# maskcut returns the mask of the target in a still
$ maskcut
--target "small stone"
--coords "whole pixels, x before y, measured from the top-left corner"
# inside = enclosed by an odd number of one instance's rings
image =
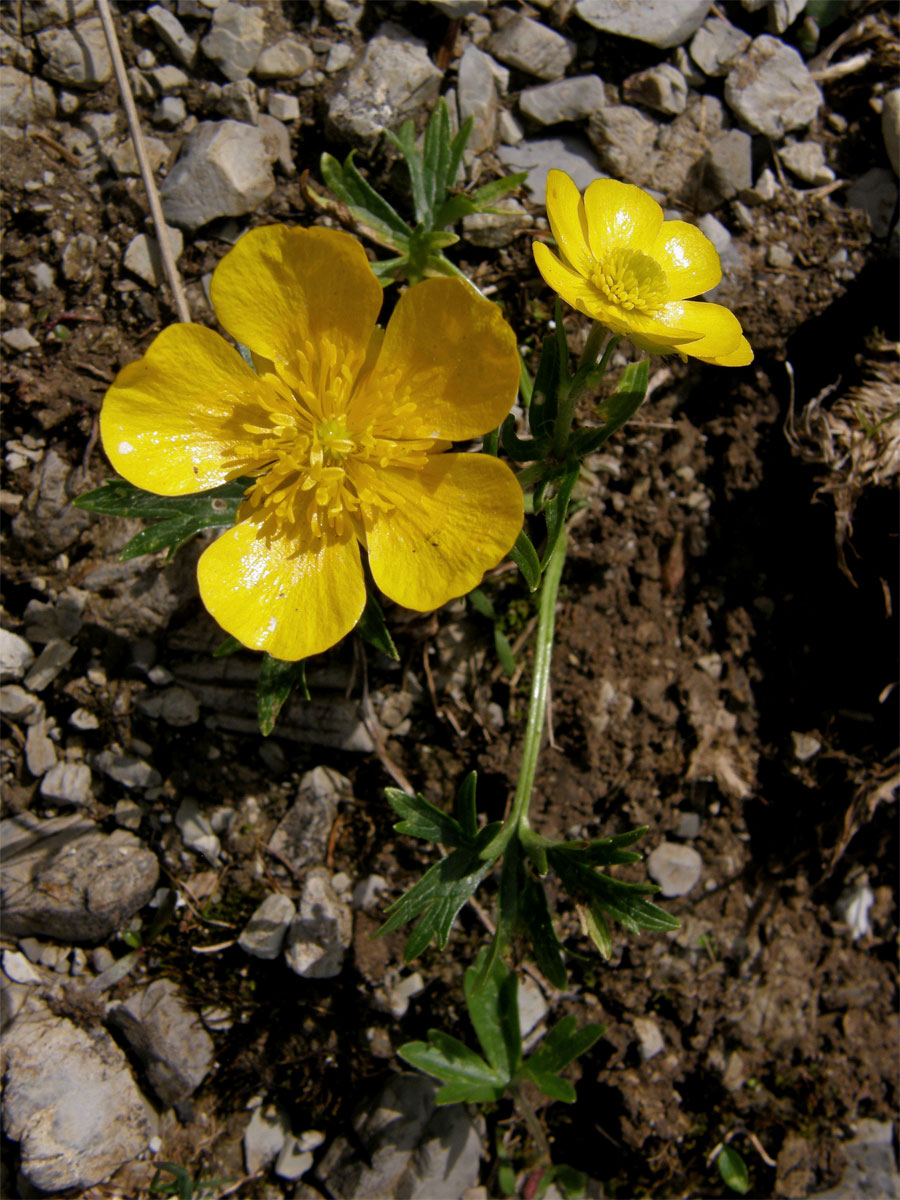
[[[62,270],[64,278],[71,283],[88,283],[93,276],[97,253],[97,241],[92,235],[82,233],[74,236],[67,244],[63,253]]]
[[[52,682],[75,655],[77,648],[64,641],[55,640],[48,643],[28,672],[23,685],[32,692],[41,692]]]
[[[769,203],[774,199],[778,191],[778,182],[770,168],[765,168],[760,174],[754,187],[745,191],[742,195],[744,202],[750,205],[755,205]]]
[[[779,149],[777,153],[784,165],[799,179],[814,186],[820,186],[833,181],[835,177],[834,171],[826,164],[824,149],[820,143],[811,141],[789,143]]]
[[[536,982],[527,976],[523,975],[520,980],[517,996],[517,1001],[520,1029],[523,1038],[532,1032],[548,1014],[549,1006],[543,992]]]
[[[510,16],[491,38],[489,44],[490,52],[503,63],[543,79],[552,80],[560,78],[574,58],[576,51],[576,44],[539,22],[517,13]]]
[[[647,860],[647,870],[651,877],[659,884],[662,895],[666,897],[675,897],[685,895],[693,888],[700,878],[702,867],[701,857],[694,848],[675,843],[663,842],[652,851]]]
[[[42,776],[47,772],[57,763],[57,756],[55,746],[49,735],[50,724],[45,720],[41,720],[30,726],[26,737],[25,752],[27,766],[32,775],[36,777]]]
[[[779,269],[783,269],[791,266],[794,261],[794,256],[787,246],[782,243],[774,243],[767,248],[766,259],[767,265]]]
[[[721,133],[712,139],[708,156],[706,181],[722,199],[730,199],[749,188],[752,183],[752,138],[741,130],[733,129]]]
[[[188,67],[192,66],[196,55],[196,43],[185,30],[176,16],[160,5],[151,5],[145,15],[153,25],[155,30],[179,62]]]
[[[636,1017],[632,1023],[640,1044],[640,1052],[642,1061],[647,1061],[662,1051],[665,1047],[663,1036],[656,1022],[650,1018]]]
[[[606,104],[606,93],[601,79],[595,75],[569,77],[568,78],[523,90],[519,98],[519,107],[522,114],[537,123],[544,126],[565,121],[576,121],[584,119]]]
[[[128,245],[124,259],[125,268],[137,275],[151,287],[158,287],[166,278],[157,240],[143,233],[135,236]],[[167,226],[171,246],[173,247],[173,257],[177,263],[183,248],[183,237],[180,230],[174,227]]]
[[[774,33],[783,34],[803,11],[807,4],[807,0],[771,0],[769,7],[769,27]]]
[[[40,344],[24,326],[5,330],[2,335],[3,344],[16,353],[30,352],[40,348]]]
[[[69,724],[77,730],[85,732],[95,730],[99,728],[99,720],[96,715],[89,710],[83,707],[79,707],[72,712],[69,717]]]
[[[734,64],[735,60],[747,49],[751,40],[748,35],[724,19],[717,17],[710,17],[697,31],[690,44],[690,56],[693,61],[706,75],[715,77],[726,75]]]
[[[200,43],[205,56],[216,64],[227,79],[233,81],[245,78],[253,71],[262,50],[265,34],[265,24],[262,8],[226,2],[215,8],[210,30]]]
[[[330,75],[338,73],[347,67],[352,61],[354,57],[354,52],[351,46],[345,43],[334,43],[328,53],[324,66],[325,73]]]
[[[254,125],[257,124],[259,112],[258,92],[255,84],[250,79],[242,79],[227,84],[221,89],[217,105],[218,112],[224,117]]]
[[[37,35],[38,46],[45,59],[43,73],[47,79],[76,89],[96,90],[112,77],[112,62],[100,18],[93,18],[80,22],[72,28],[52,29]]]
[[[763,35],[753,40],[747,51],[737,59],[725,82],[725,100],[738,119],[752,131],[779,141],[789,131],[807,126],[814,120],[823,103],[823,96],[798,52],[774,37]]]
[[[640,40],[660,48],[670,48],[686,42],[706,18],[710,7],[709,0],[644,0],[638,5],[620,0],[576,0],[575,10],[580,18],[593,27],[605,33]]]
[[[23,128],[36,120],[54,117],[56,112],[56,99],[52,88],[43,80],[29,75],[13,66],[0,66],[0,124]]]
[[[274,161],[278,162],[280,168],[287,175],[295,174],[296,168],[292,156],[290,134],[287,126],[269,113],[260,113],[258,119],[258,126],[263,135],[264,146]]]
[[[822,744],[819,738],[813,733],[802,733],[794,731],[791,734],[794,756],[799,762],[806,762],[813,758],[822,748]]]
[[[196,723],[200,716],[200,706],[193,693],[181,685],[174,685],[158,693],[142,697],[139,703],[140,710],[152,718],[161,719],[173,727],[185,727]]]
[[[295,873],[308,865],[324,861],[328,836],[337,816],[338,806],[353,797],[350,780],[331,768],[317,767],[302,776],[295,802],[284,816],[271,837],[269,847],[275,855],[288,861]]]
[[[245,952],[255,957],[266,959],[276,959],[281,952],[287,931],[296,914],[296,907],[289,897],[278,893],[273,893],[266,898],[254,913],[240,935],[238,943]]]
[[[82,627],[81,606],[71,597],[64,596],[55,604],[45,603],[34,599],[30,600],[25,610],[26,632],[29,642],[45,644],[54,640],[70,640],[78,635]],[[42,452],[30,451],[31,455],[37,455],[36,461],[40,461]]]
[[[183,70],[171,65],[165,65],[151,70],[147,72],[147,77],[153,86],[155,93],[161,96],[166,96],[178,94],[186,88],[190,81],[189,77]]]
[[[184,100],[178,96],[165,96],[158,102],[151,115],[151,120],[155,125],[168,129],[174,129],[183,122],[188,114]]]
[[[493,204],[492,208],[499,211],[471,214],[463,218],[462,225],[467,241],[474,245],[491,248],[500,248],[510,244],[522,230],[529,227],[531,222],[528,212],[522,204],[513,198],[505,197]]]
[[[277,1177],[289,1180],[297,1180],[310,1170],[314,1162],[314,1157],[310,1150],[303,1149],[299,1139],[289,1136],[284,1143],[278,1155],[274,1170]]]
[[[141,104],[151,103],[156,98],[156,92],[153,86],[144,73],[135,68],[129,68],[127,74],[133,95],[136,103]]]
[[[0,714],[12,721],[22,721],[30,724],[29,719],[36,714],[39,720],[43,715],[43,703],[37,698],[23,688],[15,684],[0,685]]]
[[[255,1108],[243,1138],[244,1157],[247,1173],[251,1175],[256,1174],[277,1158],[290,1134],[290,1126],[286,1115],[273,1106]]]
[[[137,67],[143,70],[149,70],[157,64],[156,56],[151,49],[143,48],[137,52],[136,61]]]
[[[0,629],[0,681],[8,681],[21,679],[34,660],[34,653],[28,642],[21,636],[5,629]]]
[[[159,786],[162,781],[160,774],[146,762],[136,756],[107,749],[99,753],[94,760],[95,766],[110,778],[128,788],[146,788]]]
[[[289,967],[297,974],[305,978],[332,978],[340,974],[346,952],[352,941],[352,913],[350,907],[338,899],[331,885],[328,872],[322,868],[314,868],[307,877],[301,894],[298,912],[288,931],[285,958]]]
[[[674,832],[675,836],[687,840],[692,840],[699,836],[701,825],[701,820],[699,814],[692,812],[681,812],[679,816]]]
[[[91,771],[85,762],[58,762],[49,769],[42,779],[40,791],[45,798],[58,800],[64,803],[76,806],[89,805],[91,798]]]
[[[41,982],[41,976],[33,967],[25,955],[16,951],[5,949],[2,953],[2,969],[4,974],[13,982],[24,985],[36,984]]]
[[[846,203],[851,207],[860,209],[868,215],[872,225],[872,231],[875,237],[886,237],[890,230],[897,201],[897,178],[891,171],[885,168],[875,167],[866,172],[851,184],[846,190]]]
[[[261,51],[252,72],[262,81],[275,81],[296,79],[314,65],[315,59],[311,51],[305,44],[295,37],[286,37]]]
[[[381,875],[373,874],[358,883],[353,890],[352,903],[354,909],[366,911],[373,911],[380,905],[380,898],[388,889],[388,883]]]
[[[597,152],[601,167],[615,177],[625,180],[636,180],[644,178],[648,163],[652,161],[652,154],[657,136],[657,124],[634,107],[622,105],[601,108],[592,114],[588,129],[588,135]]]
[[[215,218],[241,215],[255,210],[274,191],[275,183],[270,164],[279,154],[268,140],[261,119],[258,127],[230,120],[200,123],[185,139],[181,156],[164,180],[160,192],[167,222],[193,231]]]
[[[497,89],[492,65],[496,65],[489,55],[470,43],[465,48],[458,67],[457,106],[461,123],[472,117],[472,131],[466,148],[475,155],[493,147],[495,143],[498,106]]]
[[[126,797],[116,802],[114,813],[116,823],[119,827],[135,831],[139,830],[143,817],[143,809],[134,801]]]
[[[175,822],[181,833],[185,847],[203,855],[213,865],[217,865],[221,848],[220,841],[194,798],[184,798],[175,815]]]
[[[835,905],[835,913],[838,919],[849,928],[854,942],[871,932],[869,913],[875,901],[875,897],[864,876],[843,890]]]
[[[47,291],[55,286],[55,274],[51,266],[44,262],[38,262],[28,266],[27,273],[30,285],[34,291],[39,292]]]
[[[667,115],[676,115],[684,111],[687,105],[688,85],[682,73],[670,64],[662,64],[630,76],[623,84],[623,98],[631,103],[636,103]]]
[[[281,121],[297,121],[300,116],[299,102],[296,96],[272,91],[269,96],[267,108],[270,115]]]

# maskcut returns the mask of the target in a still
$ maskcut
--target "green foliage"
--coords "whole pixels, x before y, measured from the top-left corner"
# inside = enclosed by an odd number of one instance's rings
[[[367,600],[362,616],[357,624],[356,629],[360,636],[377,650],[395,661],[399,661],[400,657],[399,653],[387,627],[381,607],[371,589],[367,589]]]
[[[428,1041],[407,1043],[398,1050],[399,1057],[445,1083],[435,1096],[438,1105],[460,1102],[484,1103],[499,1100],[509,1090],[515,1091],[526,1079],[551,1098],[571,1104],[576,1098],[574,1086],[560,1074],[573,1060],[588,1050],[605,1031],[602,1025],[590,1024],[578,1031],[574,1016],[565,1017],[547,1034],[536,1052],[524,1060],[517,1002],[518,978],[499,957],[490,962],[488,948],[483,948],[474,965],[467,970],[464,981],[467,1009],[481,1048],[481,1055],[450,1035],[435,1029],[429,1030]]]
[[[724,1145],[717,1156],[716,1161],[720,1176],[725,1184],[733,1191],[744,1196],[750,1189],[750,1179],[746,1165],[741,1155],[729,1145]]]
[[[182,545],[204,529],[233,526],[244,492],[252,481],[248,479],[238,479],[201,494],[175,497],[157,496],[122,480],[108,480],[99,488],[76,497],[72,503],[77,508],[100,515],[138,518],[157,521],[133,537],[121,552],[120,559],[124,561],[145,554],[166,550],[168,562]]]
[[[260,731],[266,737],[273,731],[278,716],[294,687],[298,686],[306,700],[310,699],[305,677],[305,661],[289,662],[277,659],[263,652],[257,686],[257,712]]]
[[[373,269],[383,286],[405,277],[411,284],[429,276],[461,274],[442,252],[460,239],[448,228],[468,214],[498,211],[491,207],[498,199],[523,184],[525,172],[488,183],[468,195],[452,191],[472,126],[472,118],[467,119],[455,136],[451,136],[449,110],[443,97],[437,102],[426,127],[421,151],[417,146],[414,122],[406,121],[398,131],[385,134],[401,155],[409,173],[415,224],[411,226],[364,178],[355,165],[352,150],[342,164],[330,154],[323,154],[319,164],[326,187],[346,206],[360,233],[396,252],[396,257],[373,264]]]
[[[498,659],[505,673],[510,676],[514,675],[516,670],[516,660],[509,642],[502,629],[500,619],[491,601],[479,587],[468,594],[469,603],[478,613],[492,621],[495,647]]]
[[[212,1179],[204,1181],[192,1177],[186,1168],[178,1164],[170,1162],[157,1162],[155,1175],[149,1186],[150,1195],[156,1196],[177,1197],[181,1200],[197,1200],[218,1191],[227,1185],[229,1181],[222,1179]],[[165,1179],[160,1172],[165,1172],[171,1175],[173,1179]]]

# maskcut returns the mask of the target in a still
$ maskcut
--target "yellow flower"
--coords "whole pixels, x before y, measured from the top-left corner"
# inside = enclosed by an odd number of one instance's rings
[[[200,325],[180,324],[161,332],[142,359],[123,368],[105,397],[100,424],[104,448],[113,465],[129,482],[154,493],[173,496],[200,492],[241,476],[253,476],[233,527],[207,548],[198,562],[199,588],[205,605],[225,630],[247,646],[290,661],[330,648],[355,626],[366,603],[360,545],[366,549],[373,578],[386,596],[409,608],[425,612],[470,591],[511,548],[524,521],[522,491],[509,467],[490,455],[447,452],[450,442],[478,436],[497,426],[514,402],[520,373],[516,339],[496,307],[459,279],[430,279],[403,294],[385,330],[375,327],[383,293],[357,240],[337,231],[270,226],[248,232],[222,260],[211,281],[212,304],[224,329],[252,352],[256,371],[218,334]]]
[[[541,242],[534,243],[534,256],[544,281],[572,306],[650,353],[677,353],[721,366],[745,366],[754,358],[737,318],[725,306],[686,299],[714,288],[721,281],[721,264],[713,244],[694,226],[680,220],[665,221],[661,206],[640,188],[607,178],[590,183],[582,198],[573,180],[561,170],[550,170],[547,181],[547,215],[562,258],[558,258]]]

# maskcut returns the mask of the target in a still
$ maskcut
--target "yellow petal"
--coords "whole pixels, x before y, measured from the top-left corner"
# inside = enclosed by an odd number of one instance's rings
[[[697,296],[717,286],[723,276],[719,256],[712,242],[695,226],[683,221],[665,221],[649,253],[665,270],[669,286],[669,300],[680,300]]]
[[[647,193],[637,186],[610,179],[599,179],[588,185],[584,197],[590,247],[595,258],[601,259],[610,247],[627,248],[649,254],[663,224],[663,211],[658,203]]]
[[[717,366],[738,367],[749,365],[754,360],[754,354],[746,338],[742,336],[737,349],[728,354],[710,358],[701,358],[697,356],[700,360]]]
[[[581,196],[573,180],[563,171],[552,169],[548,172],[546,187],[546,209],[552,232],[565,262],[584,276],[590,276],[595,264],[589,248],[586,215]]]
[[[361,244],[348,234],[333,230],[272,225],[249,231],[227,253],[214,272],[209,293],[218,319],[228,332],[260,358],[271,360],[289,380],[295,368],[297,352],[309,342],[314,350],[327,339],[354,373],[362,362],[382,303],[382,290],[372,272]]]
[[[216,333],[200,325],[178,324],[165,329],[151,344],[143,358],[124,367],[106,394],[100,414],[100,430],[104,448],[113,467],[130,483],[162,495],[184,495],[216,486],[239,473],[233,449],[242,419],[252,420],[259,406],[255,398],[266,386],[228,343]]]
[[[596,306],[597,296],[597,289],[575,270],[558,259],[543,242],[533,242],[534,258],[539,271],[545,282],[567,303],[580,311],[595,315],[590,306]],[[603,319],[597,316],[598,321]]]
[[[365,606],[365,588],[357,541],[349,531],[342,537],[314,538],[307,524],[299,523],[293,528],[305,531],[299,536],[265,536],[252,518],[228,530],[205,550],[198,563],[199,588],[206,608],[226,632],[251,649],[264,650],[278,659],[294,661],[323,652],[338,642],[355,626]]]
[[[742,331],[739,321],[730,310],[721,305],[698,301],[677,301],[665,306],[660,315],[664,315],[664,319],[680,326],[691,329],[695,337],[688,343],[680,344],[675,347],[678,352],[701,358],[717,358],[733,354],[738,348],[742,338]]]
[[[516,337],[495,304],[481,297],[469,284],[454,278],[432,278],[410,288],[403,294],[388,324],[383,343],[373,370],[361,383],[351,403],[350,425],[373,422],[376,435],[397,438],[437,437],[456,441],[478,436],[497,426],[508,414],[516,398],[520,370]]]
[[[520,487],[511,470],[502,462],[486,454],[434,454],[422,470],[387,469],[377,476],[367,467],[371,482],[397,506],[367,527],[368,558],[375,581],[384,593],[399,604],[418,611],[428,611],[477,587],[485,572],[497,564],[511,548],[523,525],[523,501]]]

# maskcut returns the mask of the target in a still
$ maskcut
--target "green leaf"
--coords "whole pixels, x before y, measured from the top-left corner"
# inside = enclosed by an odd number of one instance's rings
[[[468,595],[468,599],[474,609],[480,614],[493,621],[497,621],[497,615],[493,605],[490,600],[481,588],[475,588]]]
[[[213,652],[212,658],[219,658],[226,657],[245,648],[238,640],[229,634],[217,647]]]
[[[515,674],[517,667],[516,660],[510,644],[506,636],[496,623],[494,629],[494,635],[495,647],[498,659],[505,673],[511,677]]]
[[[554,1165],[554,1179],[563,1193],[565,1200],[581,1200],[586,1190],[588,1178],[586,1174],[566,1164]]]
[[[500,430],[501,444],[509,457],[518,463],[531,462],[544,458],[550,445],[550,438],[545,435],[538,439],[533,438],[519,439],[516,429],[516,418],[511,414],[505,418]]]
[[[745,1162],[739,1153],[730,1146],[723,1146],[716,1159],[719,1172],[724,1183],[735,1192],[744,1195],[750,1190],[750,1183],[749,1174]]]
[[[537,1051],[528,1058],[525,1065],[529,1069],[547,1073],[556,1074],[563,1070],[573,1061],[588,1050],[605,1033],[605,1027],[598,1023],[591,1023],[579,1029],[575,1016],[570,1014],[558,1022],[542,1041]]]
[[[490,205],[510,192],[522,186],[527,178],[529,172],[521,172],[489,182],[471,193],[471,198],[477,207],[477,211],[482,212]]]
[[[144,554],[168,550],[168,558],[172,557],[179,547],[206,528],[234,526],[238,508],[246,490],[253,480],[241,479],[197,495],[170,497],[159,496],[145,491],[121,480],[109,480],[99,488],[75,498],[72,505],[82,510],[102,515],[149,519],[160,518],[157,522],[133,537],[121,552],[120,559],[125,561]]]
[[[544,337],[537,371],[534,381],[531,400],[528,410],[529,424],[534,438],[552,438],[558,408],[557,399],[563,371],[563,361],[560,355],[559,343],[555,334],[551,333]],[[538,397],[544,397],[539,402]]]
[[[445,98],[441,97],[437,102],[425,129],[423,149],[423,173],[426,197],[429,208],[433,214],[436,208],[443,200],[447,187],[447,173],[450,161],[450,147],[451,141],[449,112]]]
[[[413,233],[411,228],[396,211],[364,178],[357,169],[353,160],[355,151],[350,151],[342,166],[331,154],[322,154],[320,161],[322,176],[330,190],[352,209],[358,209],[363,217],[367,216],[404,243]]]
[[[658,890],[651,884],[631,884],[615,880],[592,868],[576,848],[564,845],[548,848],[548,859],[570,896],[577,902],[594,901],[606,915],[616,920],[631,932],[652,931],[670,931],[680,927],[680,922],[662,909],[644,898],[646,894]]]
[[[477,813],[476,802],[477,772],[473,770],[466,775],[459,787],[457,793],[455,807],[459,824],[468,839],[474,839],[477,834]]]
[[[430,868],[417,883],[387,909],[388,918],[378,932],[385,935],[422,914],[404,948],[404,961],[409,962],[423,952],[433,939],[441,950],[446,946],[456,915],[494,864],[492,859],[484,860],[480,854],[490,843],[500,829],[500,821],[484,827],[467,845],[460,846]]]
[[[427,1042],[413,1042],[405,1044],[397,1050],[398,1056],[425,1073],[449,1083],[473,1084],[505,1087],[507,1080],[491,1065],[457,1038],[438,1029],[429,1029]]]
[[[461,124],[457,133],[450,143],[450,152],[447,166],[446,183],[445,191],[454,186],[465,149],[469,141],[474,123],[474,117],[470,116]]]
[[[607,961],[612,955],[612,939],[610,929],[601,909],[596,901],[592,901],[589,905],[578,906],[589,937],[602,957]]]
[[[511,1081],[521,1062],[522,1049],[517,1000],[518,979],[499,957],[495,959],[492,969],[485,974],[481,967],[489,954],[489,947],[484,947],[473,965],[467,969],[463,979],[468,1013],[485,1056],[497,1075],[505,1081]]]
[[[396,133],[386,129],[386,137],[400,152],[408,168],[414,205],[416,224],[430,230],[433,226],[432,221],[433,215],[428,199],[424,174],[424,160],[421,152],[416,148],[415,123],[411,119],[403,123]]]
[[[532,945],[536,965],[539,969],[555,987],[561,990],[567,986],[567,975],[562,956],[562,948],[555,931],[543,884],[532,877],[525,876],[519,897],[519,924]]]
[[[580,466],[577,462],[566,470],[553,497],[545,503],[544,510],[547,527],[547,542],[541,562],[541,566],[545,570],[560,537],[563,533],[571,494],[578,477]]]
[[[384,795],[393,809],[403,819],[393,827],[399,833],[445,845],[455,846],[467,844],[471,839],[458,821],[429,802],[422,795],[411,796],[397,789],[385,787]]]
[[[648,359],[629,364],[623,372],[615,393],[600,404],[598,410],[604,421],[603,428],[575,430],[566,451],[580,457],[592,452],[604,443],[626,423],[637,411],[645,399],[648,382]]]
[[[552,1099],[568,1103],[574,1103],[576,1099],[576,1091],[571,1082],[556,1075],[534,1069],[526,1065],[522,1073],[526,1077],[539,1088],[539,1090]]]
[[[277,659],[265,653],[261,662],[257,690],[257,706],[259,727],[263,736],[268,736],[273,730],[280,712],[295,686],[299,686],[305,699],[310,699],[305,678],[305,661],[289,662]]]
[[[368,642],[379,651],[395,661],[399,661],[400,657],[386,624],[378,599],[368,590],[366,603],[363,613],[356,627],[356,631]]]
[[[511,559],[516,563],[531,592],[536,591],[540,584],[541,576],[541,570],[540,561],[533,545],[523,529],[519,534],[515,544],[509,553]]]

